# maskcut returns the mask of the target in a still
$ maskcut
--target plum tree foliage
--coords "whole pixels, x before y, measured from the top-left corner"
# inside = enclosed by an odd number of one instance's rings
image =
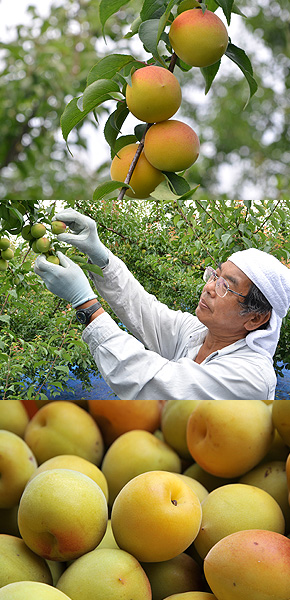
[[[212,65],[199,68],[183,62],[173,50],[169,37],[170,28],[177,16],[193,10],[201,14],[218,12],[229,27],[234,12],[244,22],[244,2],[229,0],[153,0],[113,0],[100,0],[96,19],[96,4],[86,0],[78,0],[78,7],[70,0],[65,0],[64,6],[54,7],[49,18],[40,25],[37,10],[31,5],[32,27],[18,26],[18,40],[3,46],[6,62],[0,87],[10,89],[0,110],[3,140],[0,150],[0,169],[1,173],[0,238],[8,238],[15,255],[8,261],[1,256],[0,332],[0,397],[45,397],[44,384],[56,384],[56,392],[66,386],[70,367],[74,365],[85,384],[89,386],[88,372],[97,372],[85,346],[78,339],[80,330],[73,325],[65,303],[51,296],[33,274],[33,263],[38,249],[35,228],[46,227],[46,233],[41,229],[39,249],[47,249],[49,261],[56,261],[55,250],[65,251],[87,271],[89,267],[73,248],[64,249],[56,239],[51,220],[57,209],[57,199],[95,218],[98,222],[103,241],[123,259],[147,289],[172,307],[193,311],[202,286],[202,270],[205,265],[225,258],[230,252],[253,246],[265,249],[287,263],[290,259],[289,226],[289,196],[282,194],[282,182],[275,199],[256,201],[230,199],[223,195],[216,199],[211,192],[213,169],[233,147],[245,146],[244,131],[251,131],[252,106],[260,110],[258,81],[247,53],[230,38],[225,53]],[[136,199],[132,189],[147,133],[152,124],[143,119],[130,134],[122,134],[130,113],[127,92],[137,74],[149,66],[161,69],[176,80],[174,106],[177,110],[181,100],[181,112],[198,124],[201,131],[201,148],[199,160],[185,172],[159,169],[153,186]],[[97,174],[85,173],[79,158],[79,149],[87,147],[85,124],[101,133],[110,151],[111,163],[105,162]],[[208,112],[212,122],[224,119],[214,142],[218,150],[212,159],[203,155],[203,142],[208,143],[208,129],[213,140],[213,126],[206,129],[201,100],[192,103],[184,93],[180,99],[178,88],[193,81],[202,82],[204,103],[212,91]],[[129,146],[139,149],[130,156],[125,173],[115,181],[108,178],[110,166]],[[229,103],[233,95],[228,85],[226,98],[216,93],[227,79],[230,64],[239,75],[231,89],[239,89],[234,112]],[[290,363],[289,325],[287,319],[275,360],[277,370],[279,360]],[[38,323],[33,308],[27,305],[38,296],[44,324]],[[283,42],[269,34],[265,18],[265,36],[275,47]],[[23,373],[33,382],[28,388],[20,380]],[[147,119],[152,119],[153,93]],[[217,102],[222,102],[227,108],[220,111]],[[60,142],[59,129],[67,146]],[[100,123],[105,117],[105,125],[100,132]],[[285,132],[283,152],[287,149]],[[235,145],[231,146],[231,131]]]

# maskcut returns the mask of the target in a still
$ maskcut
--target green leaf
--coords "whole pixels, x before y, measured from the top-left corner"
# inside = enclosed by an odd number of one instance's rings
[[[10,316],[8,315],[0,315],[0,321],[3,322],[8,323],[9,325],[10,321]]]
[[[234,4],[232,9],[232,13],[234,13],[239,15],[245,18],[247,18],[247,16]]]
[[[129,0],[101,0],[99,8],[99,13],[103,34],[104,32],[104,27],[107,20],[114,14],[123,6],[128,3]]]
[[[226,246],[229,241],[232,237],[232,234],[230,233],[226,233],[222,235],[221,238],[222,241],[224,246]]]
[[[139,36],[147,52],[151,53],[155,59],[159,61],[163,66],[167,68],[167,66],[163,60],[160,56],[157,48],[160,37],[159,33],[159,29],[160,23],[159,19],[152,19],[147,21],[142,22],[139,28]]]
[[[158,43],[161,37],[161,35],[165,28],[168,22],[168,19],[171,11],[173,7],[176,3],[176,0],[170,0],[168,4],[167,5],[165,13],[162,16],[159,20],[159,24],[157,36],[157,43]]]
[[[117,138],[115,146],[113,155],[117,154],[122,148],[128,145],[133,143],[136,144],[137,140],[135,136],[136,135],[128,135],[124,136],[120,136],[119,138]],[[137,147],[136,145],[136,149],[137,151]]]
[[[117,109],[110,115],[105,125],[104,130],[104,135],[106,140],[113,151],[114,151],[115,143],[118,135],[125,120],[129,113],[129,111],[124,101],[117,104]]]
[[[209,92],[210,88],[215,77],[219,69],[221,63],[221,59],[215,63],[214,64],[207,67],[203,67],[200,69],[203,76],[205,80],[205,95]]]
[[[103,198],[108,194],[122,187],[130,188],[130,186],[118,181],[108,181],[110,182],[105,182],[99,185],[94,191],[93,196],[93,201],[97,201]]]
[[[82,264],[80,265],[83,270],[86,270],[101,276],[103,277],[103,272],[101,268],[97,265],[96,265],[89,263],[85,263],[87,264]]]
[[[218,4],[216,0],[208,0],[207,4],[208,10],[213,11],[211,12],[215,12],[217,10],[218,6]]]
[[[181,196],[186,193],[190,190],[190,187],[187,181],[181,176],[171,172],[163,172],[164,175],[169,183],[169,185],[171,189],[176,195]]]
[[[142,20],[140,16],[136,18],[131,25],[131,29],[124,37],[124,39],[128,39],[132,37],[138,32],[140,24],[141,24]]]
[[[152,197],[158,200],[167,202],[172,200],[176,200],[177,199],[177,195],[170,189],[168,181],[163,181],[157,186],[153,192],[151,192],[150,197]]]
[[[255,80],[253,76],[253,71],[250,59],[248,57],[244,51],[231,43],[229,43],[225,54],[240,68],[244,75],[249,85],[250,91],[249,97],[244,107],[245,109],[251,97],[254,95],[258,88],[257,82]]]
[[[224,13],[227,20],[228,25],[229,25],[231,20],[231,16],[234,0],[216,0],[217,4],[221,7]]]
[[[101,79],[112,79],[114,75],[127,65],[131,63],[135,63],[137,61],[130,55],[113,54],[103,58],[99,62],[95,64],[89,72],[87,79],[87,87],[95,81]]]
[[[119,87],[117,83],[110,79],[101,79],[94,82],[87,87],[84,92],[83,97],[83,105],[84,111],[88,111],[92,110],[98,106],[103,102],[112,99],[111,94],[115,92],[119,92]]]
[[[142,139],[144,134],[145,134],[147,128],[147,124],[140,124],[136,126],[135,125],[134,131],[135,137],[136,135],[137,140],[141,142]]]
[[[157,18],[161,16],[165,10],[165,5],[164,0],[144,0],[144,1],[140,14],[142,21],[145,21],[153,18]]]
[[[65,108],[60,120],[61,128],[63,137],[66,142],[68,137],[68,136],[72,129],[84,119],[90,111],[89,107],[88,109],[81,112],[77,105],[79,98],[73,98],[68,104]]]

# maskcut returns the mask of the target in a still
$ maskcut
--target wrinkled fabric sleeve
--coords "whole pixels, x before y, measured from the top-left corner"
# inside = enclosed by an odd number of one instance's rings
[[[261,371],[253,364],[240,360],[234,361],[230,355],[206,364],[199,364],[185,356],[175,361],[169,360],[148,349],[134,337],[121,329],[107,313],[103,313],[83,331],[83,339],[88,345],[91,353],[105,381],[120,399],[132,400],[136,399],[189,400],[224,399],[273,399],[269,395],[269,390]]]
[[[153,351],[170,360],[174,360],[180,357],[183,352],[187,340],[192,333],[204,331],[204,327],[195,316],[189,313],[170,309],[164,304],[158,301],[154,295],[148,293],[127,268],[123,261],[109,251],[109,264],[103,269],[104,277],[92,273],[91,275],[96,288],[100,294],[108,303],[123,325],[148,349]]]

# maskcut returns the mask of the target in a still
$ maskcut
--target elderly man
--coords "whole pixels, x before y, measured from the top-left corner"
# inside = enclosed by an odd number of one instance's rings
[[[50,264],[42,254],[35,261],[35,271],[44,281],[49,290],[71,303],[79,320],[85,327],[82,337],[87,344],[105,381],[121,399],[216,399],[274,399],[276,380],[272,359],[279,339],[282,318],[286,315],[290,302],[290,270],[274,257],[255,248],[235,253],[215,269],[208,267],[204,275],[205,284],[194,317],[191,313],[172,310],[144,290],[122,261],[112,254],[100,241],[95,221],[69,208],[57,214],[55,218],[64,221],[72,232],[60,234],[57,239],[71,244],[88,255],[90,262],[103,268],[103,276],[92,274],[95,287],[132,335],[121,329],[102,307],[83,272],[74,262],[59,252],[60,265]]]

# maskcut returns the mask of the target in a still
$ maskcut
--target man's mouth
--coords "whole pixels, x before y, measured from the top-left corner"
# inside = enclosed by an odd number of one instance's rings
[[[210,309],[209,307],[202,297],[201,296],[199,303],[200,308],[209,309]]]

